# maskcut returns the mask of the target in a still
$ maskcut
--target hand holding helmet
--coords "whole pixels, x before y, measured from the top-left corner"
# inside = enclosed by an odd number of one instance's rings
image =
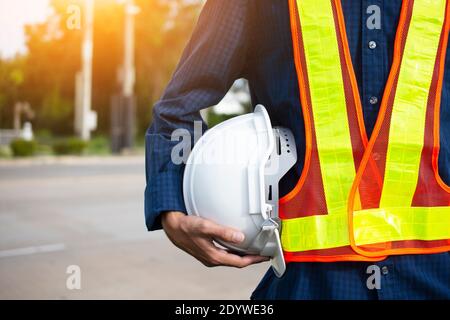
[[[168,237],[176,246],[194,257],[206,266],[210,267],[221,266],[227,266],[241,268],[268,260],[267,257],[252,255],[241,256],[230,253],[214,245],[213,239],[219,239],[224,242],[229,242],[237,245],[243,241],[245,236],[239,231],[219,225],[213,222],[203,218],[194,216],[187,216],[183,213],[179,212],[167,212],[162,214],[162,221],[163,227]]]
[[[263,106],[258,105],[253,113],[236,117],[222,123],[205,133],[195,146],[190,155],[185,168],[183,186],[184,199],[188,213],[193,216],[201,217],[244,233],[246,238],[240,243],[225,240],[220,237],[213,237],[218,243],[238,253],[271,257],[272,265],[277,276],[281,276],[286,268],[279,236],[280,228],[278,221],[278,182],[297,161],[294,137],[288,129],[272,127],[269,116]]]

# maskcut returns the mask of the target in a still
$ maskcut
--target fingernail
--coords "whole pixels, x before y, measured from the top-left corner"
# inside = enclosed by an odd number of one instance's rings
[[[243,233],[239,232],[234,232],[236,233],[233,233],[232,237],[232,241],[238,243],[242,242],[243,241],[245,237]]]

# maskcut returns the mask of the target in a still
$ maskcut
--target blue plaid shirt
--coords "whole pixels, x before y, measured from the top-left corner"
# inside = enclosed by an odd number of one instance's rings
[[[171,149],[178,142],[171,142],[170,135],[174,129],[183,128],[193,131],[193,120],[201,120],[200,110],[216,104],[221,100],[235,80],[242,77],[249,80],[253,105],[262,104],[268,109],[273,125],[288,127],[295,133],[299,163],[282,181],[280,188],[283,195],[295,186],[302,169],[305,149],[304,125],[299,102],[299,92],[290,32],[288,0],[209,0],[204,7],[196,28],[184,52],[177,68],[163,96],[153,109],[153,122],[146,135],[146,169],[147,187],[145,193],[145,209],[146,223],[149,230],[161,229],[159,214],[164,211],[186,211],[183,200],[182,189],[183,166],[173,164],[170,159]],[[366,271],[370,263],[352,262],[326,263],[290,263],[284,276],[278,280],[270,269],[253,293],[253,299],[403,299],[450,298],[450,253],[441,254],[393,256],[377,264],[381,271],[381,289],[369,290],[366,284],[369,275]],[[379,105],[392,61],[394,41],[401,5],[401,0],[342,0],[350,49],[361,96],[365,123],[369,135],[372,131],[378,114]],[[440,173],[446,183],[450,183],[450,80],[449,65],[450,53],[448,52],[443,86],[441,116],[441,150],[439,160]],[[372,12],[367,8],[372,5],[377,5],[381,15],[381,29],[369,29],[365,24]],[[375,41],[376,47],[369,48],[369,41]]]

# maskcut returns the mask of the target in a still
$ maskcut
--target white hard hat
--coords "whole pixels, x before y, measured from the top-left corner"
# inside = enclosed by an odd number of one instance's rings
[[[185,202],[188,213],[211,220],[219,224],[241,230],[245,235],[245,241],[238,245],[216,241],[225,247],[241,253],[254,254],[271,257],[272,266],[277,276],[281,276],[286,268],[280,241],[280,225],[278,217],[278,182],[297,161],[294,137],[287,128],[273,128],[266,110],[263,106],[258,105],[253,113],[235,117],[222,123],[207,131],[195,145],[188,159],[184,174],[183,189]]]

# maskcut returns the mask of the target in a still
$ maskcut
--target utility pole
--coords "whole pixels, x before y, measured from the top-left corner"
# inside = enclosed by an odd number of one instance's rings
[[[124,54],[123,71],[122,90],[122,95],[125,97],[129,97],[133,96],[133,92],[135,81],[135,71],[134,54],[135,50],[134,21],[134,16],[140,12],[139,8],[135,5],[133,0],[128,0],[125,5],[125,12],[124,35]]]
[[[120,93],[113,96],[112,100],[111,121],[112,151],[118,153],[133,146],[134,142],[135,128],[135,98],[134,94],[135,76],[135,63],[134,59],[135,49],[134,23],[135,15],[139,13],[140,9],[135,5],[133,0],[118,0],[118,2],[124,4],[124,42],[123,61],[122,65],[119,69],[119,75]]]
[[[94,0],[84,0],[84,12],[83,35],[82,50],[81,54],[82,60],[82,70],[76,74],[76,90],[75,113],[75,129],[77,134],[82,140],[90,140],[91,131],[95,130],[97,126],[97,113],[91,110],[92,92],[92,69],[93,47],[93,31],[94,9]]]
[[[34,118],[35,114],[30,105],[28,102],[17,102],[14,106],[14,110],[13,127],[15,131],[20,131],[22,127],[21,115],[24,114],[29,119],[30,119]]]

